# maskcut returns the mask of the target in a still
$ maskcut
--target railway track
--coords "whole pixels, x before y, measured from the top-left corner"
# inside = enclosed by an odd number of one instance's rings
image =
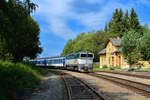
[[[92,75],[92,76],[104,79],[114,83],[124,87],[134,91],[148,97],[150,97],[150,85],[145,84],[138,82],[132,81],[125,79],[120,78],[107,75],[92,73],[89,74]]]
[[[110,73],[114,74],[123,75],[135,77],[139,78],[150,79],[150,76],[143,75],[139,75],[126,73],[116,72],[112,72],[100,71],[94,71],[97,72]]]
[[[69,100],[104,100],[96,91],[87,84],[79,79],[71,75],[67,74],[63,74],[62,77],[65,83],[67,89]]]

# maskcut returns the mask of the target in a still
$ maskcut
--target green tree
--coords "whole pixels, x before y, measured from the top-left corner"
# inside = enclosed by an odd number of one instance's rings
[[[114,33],[118,35],[116,36],[122,37],[123,33],[123,27],[124,29],[123,22],[123,12],[121,8],[120,9],[119,11],[118,8],[114,10],[116,11],[113,13],[112,19],[109,24],[109,31],[110,33]]]
[[[126,58],[128,63],[129,63],[130,68],[132,68],[132,65],[137,63],[139,59],[140,54],[139,53],[137,47],[138,44],[139,46],[139,41],[141,37],[142,36],[133,30],[132,30],[130,31],[126,34],[124,34],[124,35],[121,42],[121,46],[122,52],[125,57]]]
[[[150,31],[149,27],[148,29],[148,24],[144,24],[142,27],[141,32],[142,30],[143,34]]]
[[[74,44],[73,49],[75,52],[80,51],[88,51],[92,52],[93,51],[92,44],[92,38],[94,34],[94,32],[89,32],[88,34],[82,33],[79,35],[77,37],[74,41]]]
[[[21,23],[20,22],[20,26],[18,26],[18,30],[16,30],[16,33],[13,38],[11,37],[9,38],[10,42],[9,44],[9,48],[8,48],[10,53],[13,55],[15,61],[20,61],[24,58],[23,57],[27,56],[28,57],[35,58],[37,55],[38,54],[42,52],[42,48],[38,46],[40,45],[39,37],[40,29],[38,23],[36,21],[35,22],[31,16],[27,16],[29,17]],[[15,42],[15,46],[14,44],[13,42]]]
[[[4,35],[5,35],[11,32],[12,30],[12,26],[9,18],[4,12],[8,7],[8,3],[4,0],[2,0],[0,4],[0,24],[1,22],[0,27],[0,59],[7,60],[5,59],[11,58],[7,56],[9,56],[9,53],[6,47],[7,47],[7,43],[5,37],[4,39]]]
[[[108,32],[108,26],[106,22],[104,30],[106,32]]]
[[[137,13],[134,11],[134,7],[133,9],[132,7],[131,12],[129,19],[130,30],[134,30],[139,33],[142,34],[143,34],[140,23],[138,17]]]
[[[123,32],[128,32],[129,30],[129,26],[130,28],[129,23],[129,17],[128,10],[127,10],[123,19],[123,25],[124,27]]]
[[[5,51],[4,54],[6,51],[6,55],[8,52],[14,59],[14,61],[20,61],[26,56],[32,57],[36,57],[38,53],[41,53],[42,49],[42,48],[38,46],[40,45],[39,38],[40,29],[38,23],[35,21],[34,21],[29,12],[32,11],[32,7],[28,7],[30,8],[30,11],[28,11],[26,5],[24,5],[28,2],[25,3],[18,0],[9,0],[7,1],[3,0],[2,4],[1,2],[0,5],[0,23],[1,21],[0,27],[3,30],[0,30],[1,44],[1,52]],[[30,1],[28,0],[29,3],[27,4],[30,4]]]
[[[138,46],[138,51],[139,49],[141,59],[145,61],[149,61],[150,61],[150,31],[146,31],[148,32],[145,32],[143,37],[141,37],[140,42]],[[150,62],[149,62],[149,63],[150,63]]]
[[[73,43],[74,41],[73,50],[74,52],[81,51],[85,48],[81,45],[83,45],[83,39],[85,38],[86,34],[87,33],[82,32],[84,33],[79,34],[74,40]]]
[[[92,43],[93,47],[92,46],[93,50],[94,56],[94,61],[97,62],[99,61],[99,57],[98,52],[100,52],[103,48],[104,50],[104,46],[108,38],[108,36],[109,34],[105,32],[101,31],[103,30],[98,30],[94,35],[92,41],[93,39],[93,45]]]
[[[72,39],[68,40],[68,41],[63,50],[61,55],[65,55],[68,54],[73,53],[73,40]]]
[[[79,34],[74,40],[69,40],[65,46],[62,52],[62,55],[68,54],[74,52],[82,51],[86,51],[93,52],[93,37],[95,32],[93,30],[92,32],[88,32],[88,34],[84,33]]]

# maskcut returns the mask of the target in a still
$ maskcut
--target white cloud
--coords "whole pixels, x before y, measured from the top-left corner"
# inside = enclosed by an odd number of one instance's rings
[[[52,34],[56,34],[58,36],[63,37],[61,38],[66,39],[71,38],[75,36],[72,30],[71,30],[67,27],[66,22],[67,21],[66,18],[68,14],[69,11],[70,13],[70,8],[69,3],[72,3],[70,2],[74,0],[63,0],[65,1],[59,0],[44,0],[41,2],[37,2],[39,6],[38,10],[37,8],[37,12],[36,14],[41,17],[44,17],[45,20],[48,24],[48,29],[45,30],[50,30],[54,33]]]
[[[93,27],[91,28],[97,27],[101,27],[99,26],[103,27],[108,20],[112,14],[112,13],[116,7],[121,8],[124,10],[129,9],[127,8],[132,8],[129,6],[131,6],[130,4],[126,5],[118,3],[113,1],[109,1],[107,4],[101,7],[100,8],[97,12],[90,12],[83,14],[77,14],[75,13],[74,17],[79,20],[80,24],[82,24],[87,27]]]
[[[68,27],[66,24],[65,20],[62,20],[58,18],[53,18],[56,19],[51,21],[51,26],[50,24],[49,29],[51,29],[57,36],[61,36],[63,38],[67,40],[69,38],[74,38],[75,36],[74,32],[70,29]]]
[[[70,3],[74,0],[62,0],[64,1],[60,0],[43,0],[43,1],[39,3],[39,8],[40,6],[39,12],[42,13],[49,13],[49,15],[53,15],[58,16],[62,15],[66,12],[68,12],[69,8],[70,10],[69,3]]]
[[[74,10],[74,6],[73,4],[75,0],[44,0],[41,2],[37,2],[39,6],[39,9],[37,9],[37,13],[36,14],[41,17],[43,17],[48,24],[48,30],[51,30],[53,34],[54,34],[64,39],[74,38],[76,34],[74,33],[78,32],[78,30],[74,30],[70,29],[68,25],[67,24],[68,19],[76,20],[78,24],[79,24],[91,29],[91,28],[95,29],[96,28],[104,27],[105,24],[108,19],[109,18],[116,7],[126,9],[131,5],[129,4],[125,5],[114,1],[115,0],[109,0],[107,3],[100,7],[99,8],[97,11],[91,11],[84,13],[79,13]],[[102,3],[105,1],[103,0],[87,0],[85,1],[91,4],[96,3]],[[89,9],[91,8],[86,8]],[[82,7],[81,8],[82,10]]]

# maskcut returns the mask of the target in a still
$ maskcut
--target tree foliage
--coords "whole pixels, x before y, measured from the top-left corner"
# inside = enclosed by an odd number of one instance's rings
[[[141,29],[142,25],[141,27],[140,23],[138,19],[138,16],[132,7],[131,12],[131,13],[129,17],[129,23],[130,27],[129,25],[130,29],[131,31],[131,29],[136,31],[137,32],[142,33]]]
[[[14,61],[21,61],[25,56],[32,57],[36,57],[38,53],[41,53],[42,49],[42,48],[38,46],[40,45],[39,38],[40,29],[38,23],[30,16],[30,12],[31,12],[36,9],[36,4],[30,2],[30,0],[21,1],[17,0],[9,0],[7,1],[3,0],[1,4],[0,2],[0,23],[1,21],[0,28],[0,49],[1,57],[3,60],[7,57],[4,55],[6,55],[10,54],[12,59],[13,57]]]
[[[150,59],[150,31],[146,31],[148,32],[145,32],[143,37],[141,37],[140,42],[138,46],[138,51],[139,49],[141,59],[145,61],[149,61]]]
[[[141,26],[140,23],[141,22],[139,22],[137,13],[134,11],[134,8],[131,9],[130,16],[127,9],[126,13],[125,11],[125,15],[123,12],[121,8],[120,7],[120,11],[118,8],[116,8],[110,21],[109,22],[108,28],[109,32],[108,30],[109,33],[113,33],[117,35],[119,37],[121,37],[129,31],[131,30],[135,30],[137,32],[141,34],[143,34],[142,24]]]
[[[125,33],[124,35],[121,42],[121,46],[122,52],[125,57],[126,58],[128,63],[129,63],[130,67],[131,68],[133,64],[137,63],[139,59],[139,53],[137,47],[139,45],[139,41],[141,37],[141,35],[133,30],[129,31],[126,35]]]
[[[116,34],[120,37],[122,37],[124,25],[123,27],[123,13],[122,9],[118,10],[117,8],[113,14],[113,17],[112,17],[109,27],[110,25],[109,30],[110,33],[115,33]]]
[[[66,44],[62,53],[62,55],[69,54],[73,52],[73,40],[71,39],[69,40],[68,40],[67,44]]]

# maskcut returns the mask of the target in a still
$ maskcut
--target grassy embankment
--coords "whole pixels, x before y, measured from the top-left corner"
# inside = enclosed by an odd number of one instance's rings
[[[21,91],[28,88],[32,89],[36,87],[39,83],[43,75],[47,73],[47,71],[40,68],[35,67],[34,65],[21,63],[13,63],[6,61],[0,61],[0,100],[11,100],[13,95],[16,91]]]

